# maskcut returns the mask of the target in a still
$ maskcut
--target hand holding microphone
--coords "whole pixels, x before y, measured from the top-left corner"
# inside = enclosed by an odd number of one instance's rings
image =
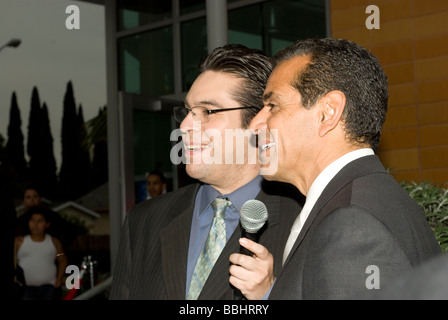
[[[268,216],[266,207],[261,201],[255,200],[249,200],[242,207],[240,213],[240,221],[243,228],[242,237],[240,240],[240,254],[235,253],[230,256],[230,261],[232,264],[230,268],[230,276],[229,281],[235,288],[235,299],[242,299],[243,296],[248,299],[261,299],[268,290],[274,281],[273,268],[273,258],[269,251],[263,246],[257,243],[259,238],[259,231],[264,225]]]

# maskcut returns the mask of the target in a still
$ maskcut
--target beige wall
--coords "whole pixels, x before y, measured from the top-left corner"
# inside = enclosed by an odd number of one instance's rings
[[[430,181],[439,184],[448,182],[448,1],[444,0],[331,0],[331,15],[332,37],[350,39],[368,48],[379,58],[389,79],[389,109],[380,146],[379,155],[385,165],[398,180]],[[366,7],[371,4],[380,8],[380,29],[367,30],[365,22],[369,14],[365,13]]]

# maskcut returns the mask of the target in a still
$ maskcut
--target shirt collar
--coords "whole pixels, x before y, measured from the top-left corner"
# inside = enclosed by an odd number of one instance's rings
[[[309,191],[307,195],[306,200],[305,206],[308,208],[312,208],[322,192],[328,184],[339,171],[345,166],[349,163],[359,158],[370,155],[374,155],[373,149],[369,148],[363,148],[348,153],[339,158],[324,169],[313,182]]]
[[[255,178],[245,185],[234,191],[232,193],[223,195],[211,186],[207,184],[202,185],[199,192],[203,192],[202,193],[199,210],[200,215],[204,213],[214,199],[218,197],[227,198],[231,201],[233,205],[239,212],[243,204],[249,199],[253,199],[257,196],[261,189],[261,185],[264,178],[260,175],[257,175]]]

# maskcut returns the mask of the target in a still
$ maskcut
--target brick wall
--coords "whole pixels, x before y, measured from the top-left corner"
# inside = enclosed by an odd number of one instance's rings
[[[385,165],[398,181],[429,181],[439,184],[448,182],[448,0],[330,0],[332,37],[350,39],[366,47],[378,57],[389,79],[389,109],[378,154]],[[365,23],[370,14],[365,13],[367,5],[377,5],[380,11],[380,29],[367,29]]]

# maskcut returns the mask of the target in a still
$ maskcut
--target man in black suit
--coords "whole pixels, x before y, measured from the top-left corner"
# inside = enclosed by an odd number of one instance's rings
[[[109,299],[170,299],[174,300],[191,299],[234,299],[234,289],[229,282],[229,257],[231,253],[239,252],[241,231],[239,224],[239,210],[247,200],[256,198],[266,205],[269,217],[261,232],[260,241],[275,256],[281,256],[291,225],[300,210],[298,191],[292,198],[281,193],[280,186],[287,188],[288,184],[272,184],[262,178],[257,157],[257,147],[251,136],[245,136],[242,144],[235,143],[239,134],[250,133],[247,129],[251,120],[262,107],[262,94],[273,65],[271,60],[261,52],[238,45],[227,45],[216,49],[200,64],[200,73],[187,94],[184,106],[174,108],[175,119],[179,121],[187,172],[189,176],[200,181],[141,203],[132,208],[125,218]],[[230,202],[224,214],[226,243],[199,293],[196,288],[193,294],[189,284],[194,282],[196,287],[195,266],[208,240],[209,230],[214,230],[214,213],[211,204],[216,197]],[[281,262],[274,265],[274,274],[279,274],[281,267]],[[255,155],[255,159],[250,160],[250,154]],[[229,134],[236,134],[226,140]],[[211,237],[218,232],[212,231]]]
[[[387,78],[377,58],[365,49],[350,41],[338,39],[310,39],[296,42],[275,55],[277,64],[270,77],[263,96],[264,107],[251,123],[251,131],[271,133],[270,138],[259,141],[261,158],[277,154],[278,170],[265,178],[294,184],[306,197],[305,205],[293,225],[283,255],[283,269],[275,280],[261,281],[255,286],[251,280],[255,262],[269,264],[264,261],[269,254],[265,247],[247,241],[246,247],[257,254],[259,260],[253,261],[244,256],[237,254],[231,256],[230,281],[250,299],[261,296],[271,289],[269,299],[345,299],[373,290],[380,290],[399,275],[440,253],[440,247],[421,209],[385,169],[375,154],[379,145],[381,129],[386,117],[388,97]],[[274,278],[266,272],[268,280]]]

